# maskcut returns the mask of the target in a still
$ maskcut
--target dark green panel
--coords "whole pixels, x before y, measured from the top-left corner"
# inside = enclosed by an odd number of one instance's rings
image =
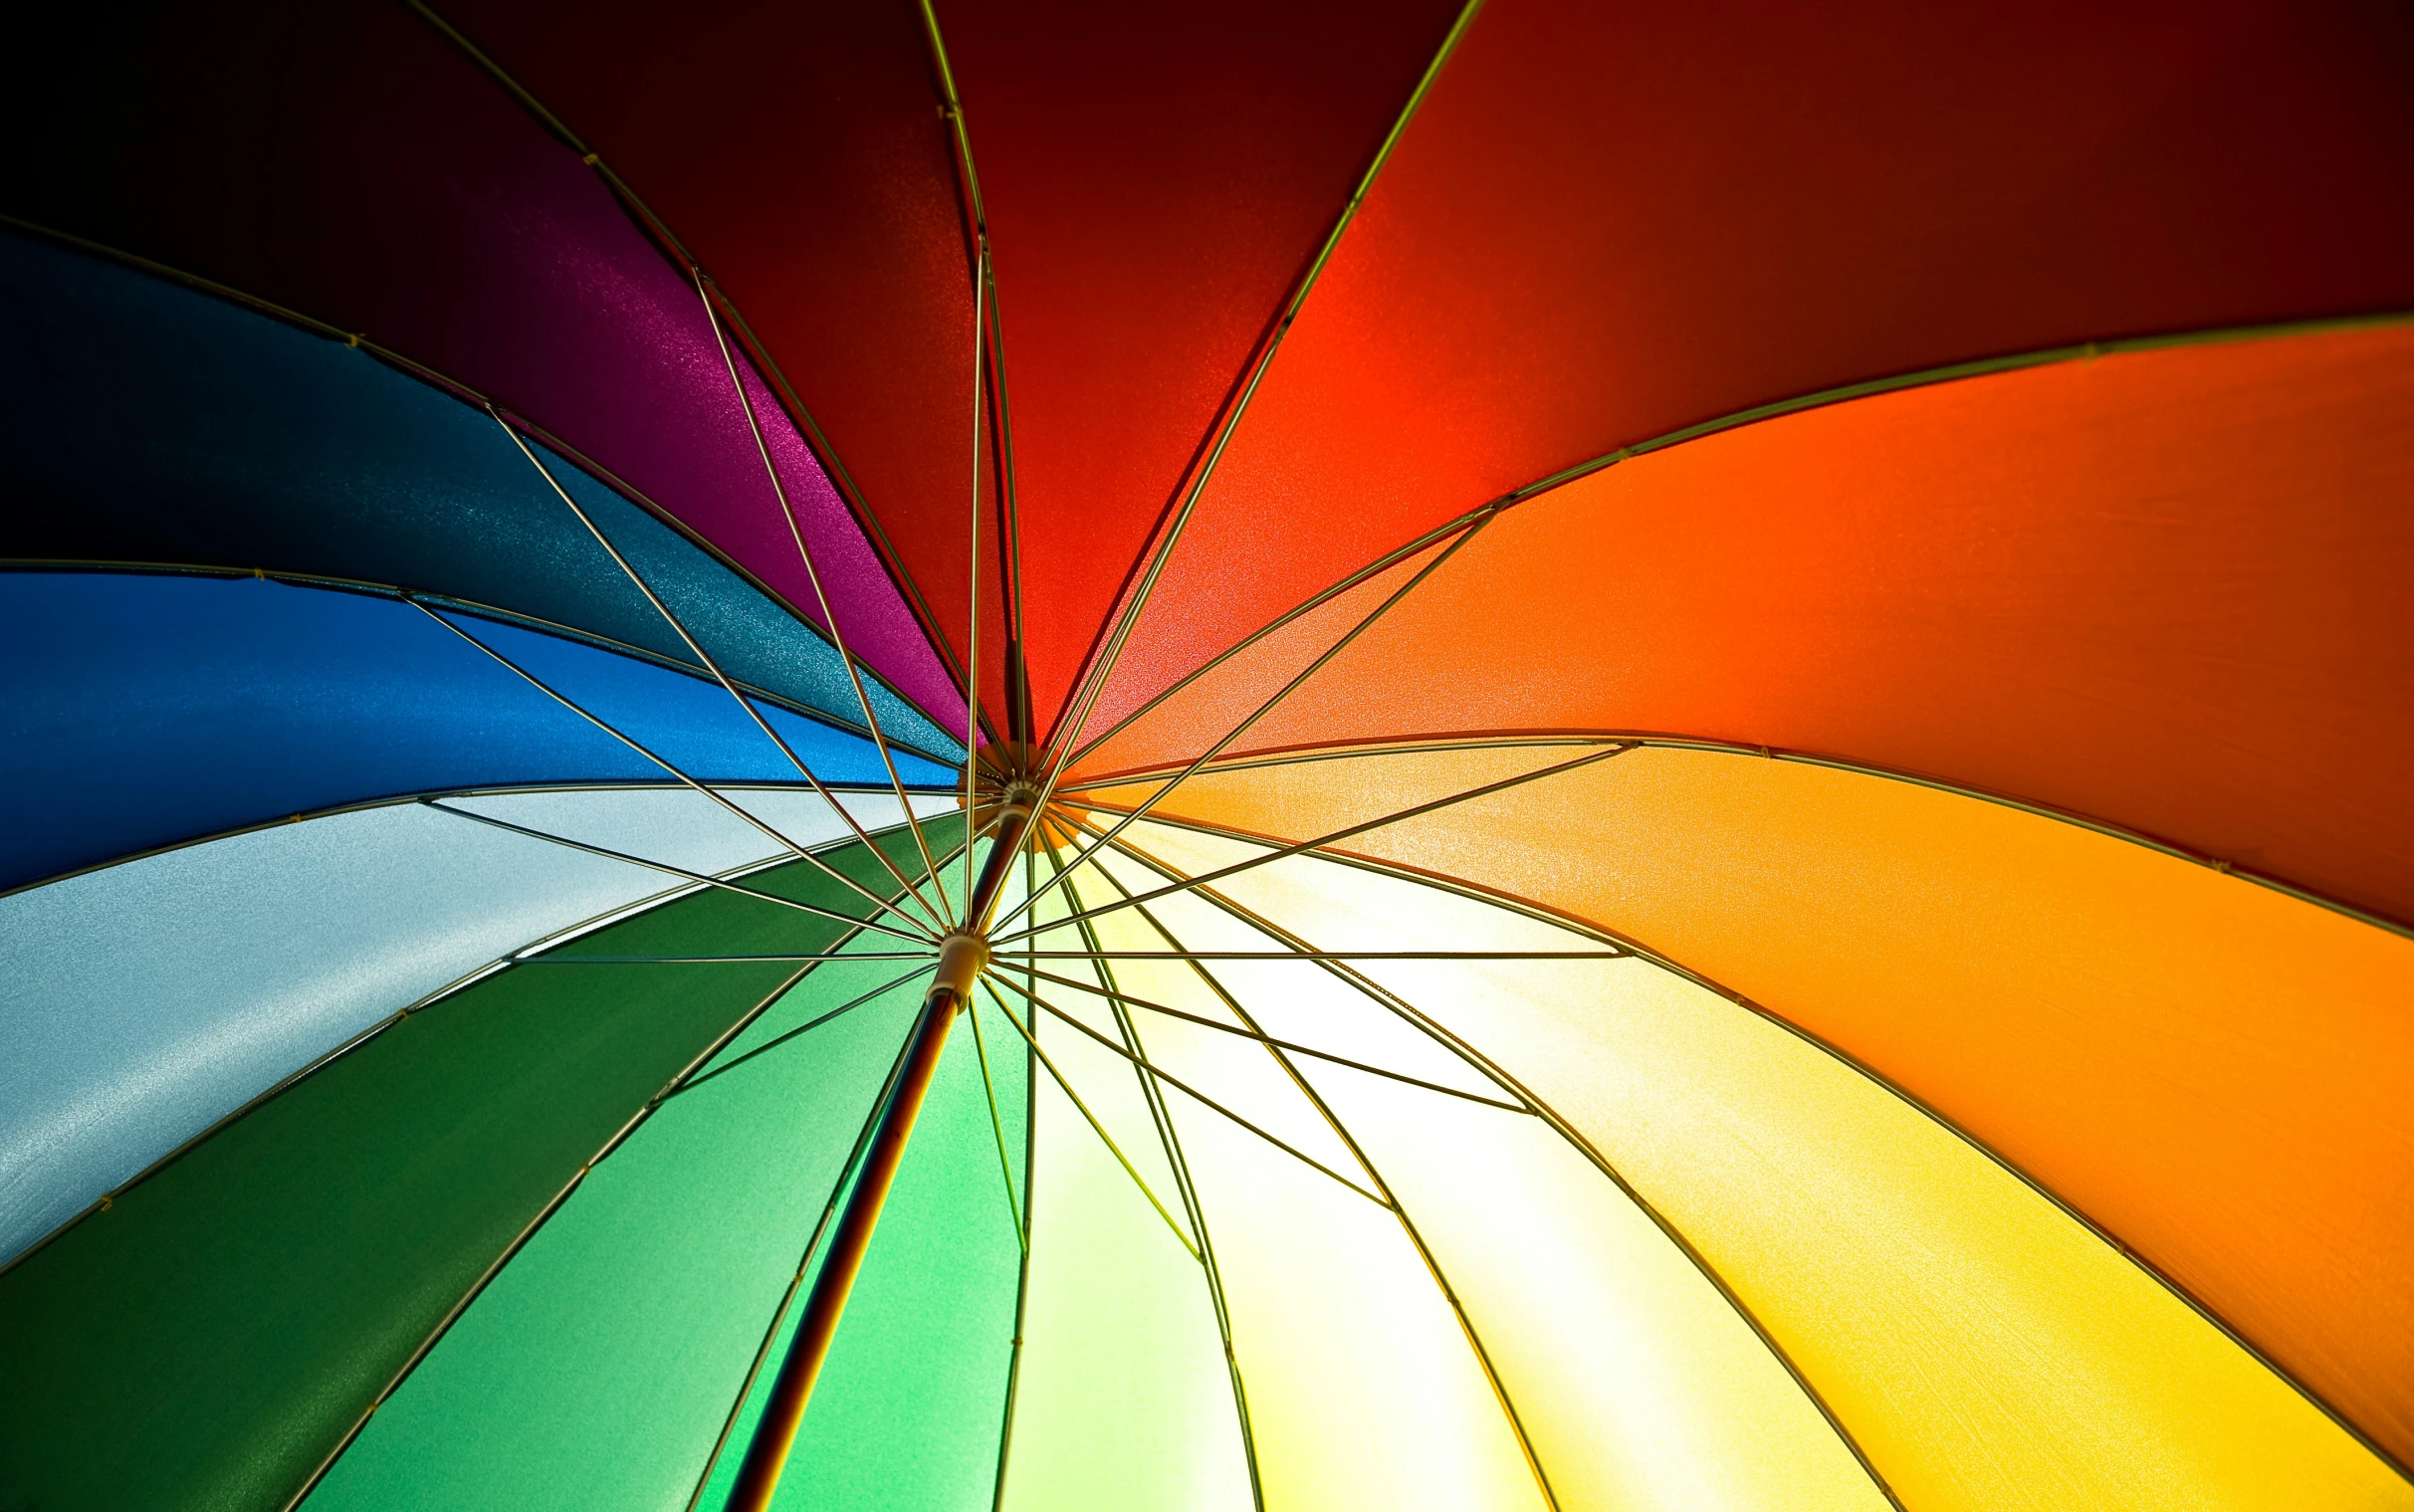
[[[671,1099],[587,1178],[379,1410],[307,1503],[309,1512],[409,1512],[427,1508],[507,1507],[529,1512],[684,1506],[780,1295],[922,999],[919,978]],[[900,963],[822,966],[745,1035],[750,1042],[795,1027],[900,974]]]
[[[370,1039],[224,1130],[7,1273],[0,1290],[0,1508],[278,1508],[296,1491],[419,1345],[587,1160],[681,1069],[797,969],[788,965],[525,967],[488,978]],[[672,903],[610,931],[621,955],[637,940],[672,942],[683,952],[823,949],[843,926],[715,890]],[[752,884],[843,911],[861,900],[799,862]],[[867,885],[886,875],[859,845],[832,857]],[[891,835],[882,844],[900,859],[913,853],[911,837]]]

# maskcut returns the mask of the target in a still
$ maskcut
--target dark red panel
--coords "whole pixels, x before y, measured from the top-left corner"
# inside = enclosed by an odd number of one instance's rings
[[[1291,287],[1325,237],[1457,14],[1454,0],[1322,3],[1249,0],[1210,7],[950,4],[939,10],[985,193],[1002,311],[1024,572],[1027,652],[1042,718],[1067,691],[1115,599]]]
[[[972,453],[973,286],[949,143],[918,9],[908,3],[800,6],[764,0],[693,8],[649,3],[569,4],[547,0],[463,0],[443,13],[592,147],[647,202],[737,301],[874,512],[961,656],[966,633]]]
[[[2414,306],[2414,10],[2398,4],[2248,3],[1984,7],[1908,3],[1597,5],[1568,0],[1497,0],[1478,15],[1286,341],[1165,588],[1164,635],[1196,660],[1428,526],[1570,464],[1707,418],[1872,376],[2099,337]]]

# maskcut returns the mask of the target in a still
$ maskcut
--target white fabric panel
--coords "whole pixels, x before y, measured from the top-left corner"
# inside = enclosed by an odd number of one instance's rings
[[[323,817],[180,848],[0,898],[0,1259],[19,1252],[99,1196],[292,1072],[407,1004],[532,942],[684,884],[668,875],[407,804]],[[455,801],[525,825],[700,871],[724,871],[775,855],[773,843],[690,790],[600,789],[491,795]],[[738,797],[794,840],[813,845],[845,834],[839,818],[811,792],[745,790]],[[893,796],[848,800],[867,830],[899,821]]]

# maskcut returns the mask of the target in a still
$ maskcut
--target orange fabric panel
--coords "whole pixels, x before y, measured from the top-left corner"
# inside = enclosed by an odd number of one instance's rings
[[[2414,197],[2388,189],[2414,180],[2414,14],[2402,6],[2263,0],[1958,7],[1885,0],[1642,6],[1499,0],[1476,17],[1293,327],[1200,513],[1172,590],[1226,626],[1203,655],[1423,530],[1565,468],[1699,421],[1857,381],[2094,338],[2414,307]]]
[[[2009,807],[1896,780],[1792,761],[1646,748],[1359,836],[1347,848],[1541,903],[1621,933],[1796,1023],[1923,1099],[2162,1269],[2397,1455],[2414,1461],[2414,941],[2148,848]],[[1544,763],[1532,753],[1475,752],[1336,758],[1192,779],[1158,812],[1295,840]]]
[[[2402,769],[2414,729],[2414,325],[2124,354],[1895,392],[1766,421],[1633,460],[1507,511],[1379,625],[1242,739],[1235,752],[1474,731],[1650,731],[1822,754],[2018,797],[2131,828],[2385,916],[2414,921],[2414,807],[2403,800]],[[1166,710],[1116,743],[1118,763],[1175,760],[1223,733]]]

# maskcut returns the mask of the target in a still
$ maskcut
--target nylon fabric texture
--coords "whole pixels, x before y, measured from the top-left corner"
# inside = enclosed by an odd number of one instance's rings
[[[362,8],[188,1],[28,17],[0,77],[0,1507],[383,1512],[406,1508],[1658,1512],[2414,1511],[2414,829],[2402,791],[2414,581],[2414,23],[2367,0],[2128,0],[2022,10],[1333,0],[1168,7],[396,0]]]

